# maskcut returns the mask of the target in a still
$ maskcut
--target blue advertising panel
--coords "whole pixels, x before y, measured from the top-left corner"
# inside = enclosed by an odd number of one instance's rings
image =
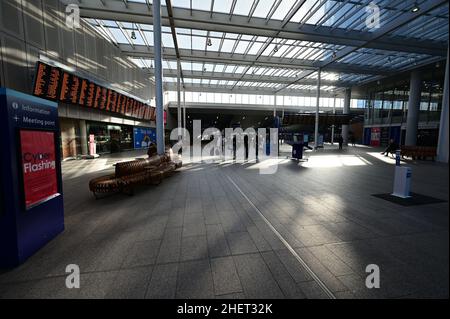
[[[156,129],[154,128],[134,127],[134,148],[137,149],[144,149],[149,147],[149,143],[151,142],[156,143]]]
[[[0,87],[0,146],[2,150],[0,172],[0,191],[3,195],[3,212],[0,216],[0,268],[10,268],[15,267],[22,263],[64,230],[64,214],[60,155],[60,132],[58,118],[57,103],[28,95]]]

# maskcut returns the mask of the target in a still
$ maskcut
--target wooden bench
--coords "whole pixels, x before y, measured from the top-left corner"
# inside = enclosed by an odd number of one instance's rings
[[[436,147],[414,146],[402,146],[401,149],[401,156],[404,157],[409,157],[413,159],[425,160],[429,158],[434,161],[434,160],[437,155],[437,151]]]
[[[89,182],[89,188],[93,193],[96,199],[99,194],[117,193],[122,192],[131,195],[134,193],[134,187],[141,185],[158,184],[165,178],[173,174],[174,171],[182,166],[181,161],[171,161],[170,156],[166,154],[164,155],[155,155],[147,159],[138,159],[131,161],[117,163],[115,166],[115,173],[108,175],[99,177],[94,179]]]

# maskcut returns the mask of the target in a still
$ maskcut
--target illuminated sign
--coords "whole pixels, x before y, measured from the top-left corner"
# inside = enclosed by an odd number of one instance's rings
[[[143,120],[154,120],[154,108],[147,105],[134,99],[102,86],[88,80],[41,62],[37,62],[35,79],[33,87],[33,95],[46,99],[98,109],[104,111],[115,113]]]
[[[27,210],[58,195],[57,175],[56,166],[56,157],[54,132],[46,131],[20,130],[20,136],[21,158],[25,206]]]

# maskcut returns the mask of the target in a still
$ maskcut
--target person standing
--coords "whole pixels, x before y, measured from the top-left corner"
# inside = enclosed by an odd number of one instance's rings
[[[343,138],[341,134],[338,139],[339,149],[340,150],[344,149],[343,148]]]
[[[351,141],[352,146],[354,147],[356,142],[356,139],[354,135],[351,135],[350,139]]]

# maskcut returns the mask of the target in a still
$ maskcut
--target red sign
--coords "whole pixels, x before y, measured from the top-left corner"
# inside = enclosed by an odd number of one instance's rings
[[[381,135],[381,131],[380,128],[372,128],[371,131],[371,146],[377,147],[380,146]]]
[[[21,151],[23,179],[26,210],[53,197],[58,194],[55,146],[53,132],[22,130],[20,131]]]

